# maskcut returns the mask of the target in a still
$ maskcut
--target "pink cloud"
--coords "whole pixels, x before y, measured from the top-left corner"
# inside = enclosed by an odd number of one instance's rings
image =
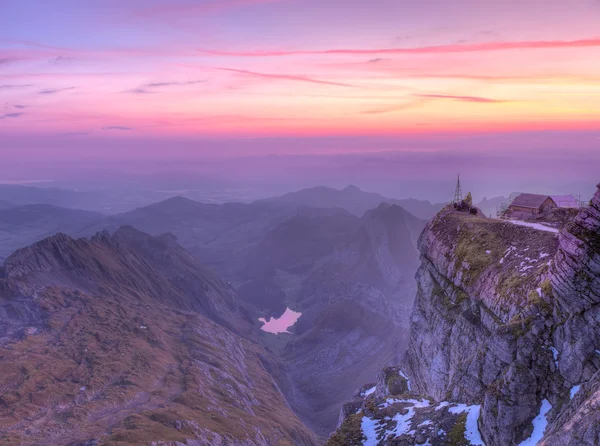
[[[472,44],[460,44],[442,45],[406,48],[353,49],[304,50],[257,51],[233,52],[201,49],[197,52],[210,55],[238,57],[270,57],[304,55],[371,55],[394,54],[425,54],[448,53],[463,53],[476,52],[499,51],[522,49],[544,49],[577,48],[600,47],[600,38],[589,38],[591,39],[569,40],[539,41],[495,42]]]
[[[290,81],[304,82],[327,85],[347,87],[357,87],[354,85],[330,81],[327,81],[299,75],[290,75],[280,74],[264,73],[245,70],[233,69],[231,68],[215,67],[216,70],[231,72],[254,77],[269,79],[287,80]]]

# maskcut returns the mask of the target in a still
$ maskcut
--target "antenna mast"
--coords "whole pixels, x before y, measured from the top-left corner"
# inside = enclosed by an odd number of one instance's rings
[[[460,204],[463,200],[463,196],[461,187],[460,182],[460,175],[458,175],[458,178],[456,188],[454,195],[453,204]]]

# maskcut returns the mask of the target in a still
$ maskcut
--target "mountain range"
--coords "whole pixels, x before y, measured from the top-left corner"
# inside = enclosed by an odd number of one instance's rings
[[[358,386],[384,366],[398,361],[407,346],[410,309],[415,290],[413,277],[418,265],[417,238],[426,222],[398,206],[352,187],[331,193],[328,201],[311,201],[315,190],[252,203],[205,204],[178,197],[113,216],[43,204],[31,204],[0,210],[1,252],[4,257],[2,312],[5,348],[12,352],[6,382],[29,382],[49,396],[30,407],[25,403],[34,387],[17,387],[4,399],[6,408],[23,407],[18,418],[35,419],[36,429],[24,434],[7,419],[0,429],[9,444],[32,444],[48,435],[56,444],[123,441],[142,445],[150,436],[165,441],[175,438],[227,440],[227,428],[237,414],[231,402],[239,398],[246,415],[262,411],[267,400],[288,422],[276,433],[281,418],[262,413],[268,419],[251,422],[241,415],[243,429],[233,434],[232,441],[253,441],[257,444],[287,444],[318,444],[335,428],[340,408]],[[259,317],[278,316],[288,307],[303,314],[288,334],[273,335],[260,330]],[[64,380],[36,372],[45,360],[69,377]],[[141,359],[118,364],[120,358],[140,349]],[[201,373],[211,373],[208,388],[198,389]],[[30,345],[36,345],[35,362],[25,355]],[[71,379],[71,365],[87,373]],[[362,214],[351,197],[363,207],[376,203]],[[158,368],[150,367],[150,356],[158,361]],[[195,391],[181,384],[195,382]],[[25,363],[18,375],[13,368]]]

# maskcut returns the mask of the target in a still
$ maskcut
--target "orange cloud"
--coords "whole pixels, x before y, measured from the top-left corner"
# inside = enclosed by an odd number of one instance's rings
[[[437,94],[414,94],[414,96],[425,98],[438,99],[446,99],[465,102],[482,103],[497,103],[508,102],[506,101],[500,100],[482,97],[470,96],[460,96]]]

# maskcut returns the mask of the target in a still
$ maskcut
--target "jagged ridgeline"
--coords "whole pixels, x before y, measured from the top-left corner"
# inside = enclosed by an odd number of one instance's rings
[[[152,237],[131,227],[123,227],[112,234],[100,233],[91,239],[74,239],[61,233],[16,252],[6,260],[0,281],[0,445],[66,445],[75,446],[120,445],[318,445],[316,437],[294,414],[274,379],[267,371],[278,368],[275,358],[258,344],[251,319],[235,297],[233,289],[204,268],[169,235]]]
[[[402,365],[381,372],[376,383],[367,385],[356,393],[355,400],[344,406],[337,431],[329,440],[328,445],[470,445],[505,446],[599,445],[600,438],[600,183],[593,200],[559,231],[541,226],[527,227],[455,211],[449,208],[443,209],[426,227],[419,240],[421,265],[416,275],[418,290],[412,315],[410,344]]]

